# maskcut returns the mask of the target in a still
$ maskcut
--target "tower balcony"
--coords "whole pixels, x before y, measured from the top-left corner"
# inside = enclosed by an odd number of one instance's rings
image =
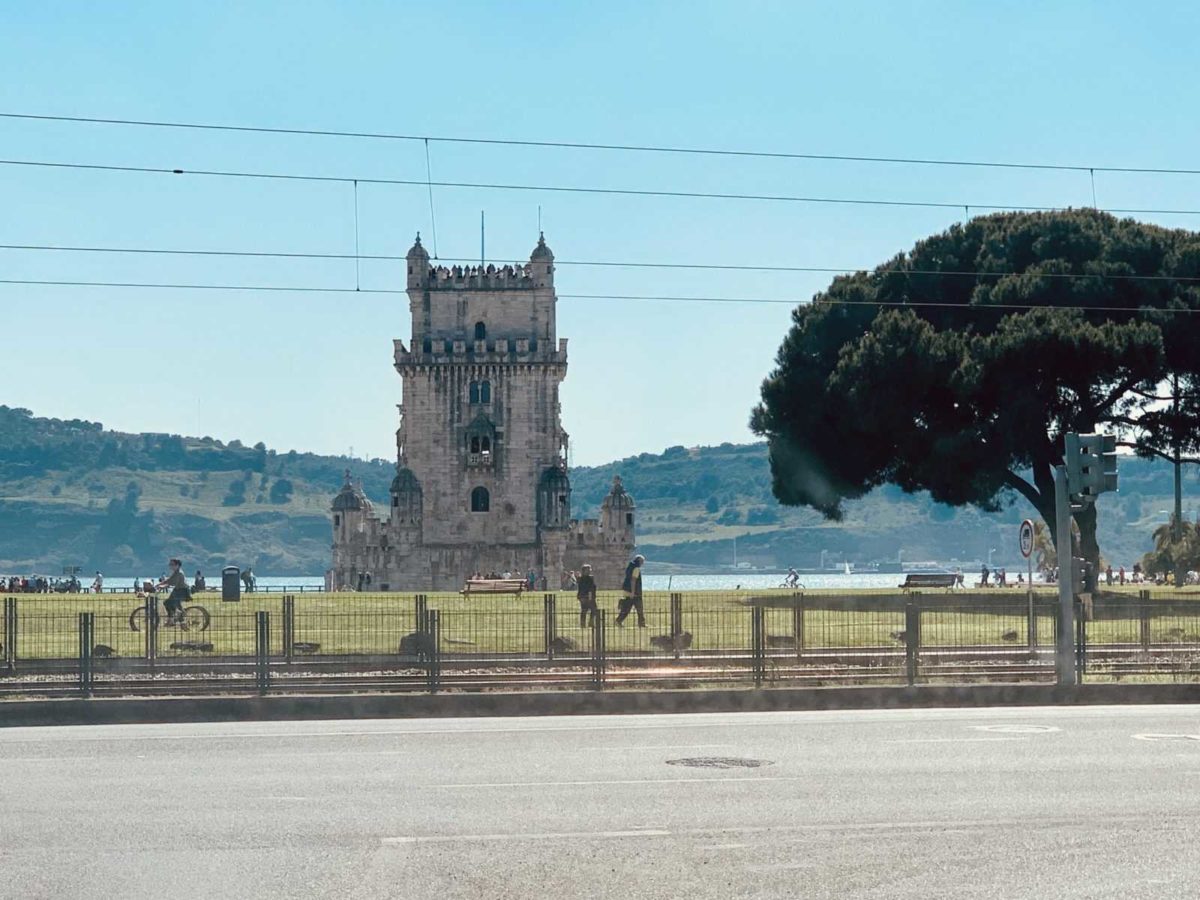
[[[394,363],[397,369],[426,365],[465,364],[475,365],[536,364],[565,366],[567,362],[567,338],[558,339],[556,348],[550,341],[535,341],[527,338],[469,342],[448,338],[415,340],[411,350],[399,339],[394,340]]]

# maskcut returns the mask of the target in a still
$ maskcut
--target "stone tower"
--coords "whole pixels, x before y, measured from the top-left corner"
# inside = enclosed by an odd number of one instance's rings
[[[363,567],[372,572],[372,586],[396,589],[451,589],[475,571],[537,572],[553,590],[563,570],[589,561],[603,584],[615,578],[633,547],[633,501],[617,483],[605,502],[603,522],[571,519],[571,487],[566,465],[567,436],[562,427],[559,388],[567,369],[567,341],[557,337],[554,255],[541,235],[526,265],[434,268],[418,236],[406,259],[412,349],[394,340],[394,363],[404,385],[397,440],[397,474],[392,484],[390,517],[384,523],[373,517],[367,499],[349,483],[334,500],[334,583],[353,587]]]

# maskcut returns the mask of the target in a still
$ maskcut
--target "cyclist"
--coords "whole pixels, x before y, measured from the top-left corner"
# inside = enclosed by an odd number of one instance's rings
[[[168,615],[168,625],[182,624],[184,620],[183,604],[191,598],[186,579],[181,570],[181,560],[172,557],[169,561],[170,574],[161,579],[156,586],[158,590],[170,587],[170,593],[164,605]]]
[[[797,571],[794,567],[789,567],[787,575],[785,579],[785,587],[794,587],[798,585],[799,581],[799,575]]]

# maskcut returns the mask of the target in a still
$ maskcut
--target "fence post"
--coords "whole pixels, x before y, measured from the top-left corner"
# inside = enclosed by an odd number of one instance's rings
[[[282,609],[283,619],[282,628],[283,652],[286,662],[289,666],[293,663],[294,641],[294,595],[287,594],[283,595]]]
[[[258,691],[261,695],[265,695],[269,689],[270,681],[270,668],[269,664],[270,644],[270,613],[264,610],[256,612],[256,683]]]
[[[1087,634],[1085,609],[1081,601],[1076,600],[1075,614],[1076,632],[1076,656],[1075,660],[1076,672],[1076,684],[1082,684],[1086,670],[1086,654],[1087,650],[1086,643]]]
[[[801,656],[805,646],[805,620],[804,597],[803,593],[794,593],[793,598],[793,633],[794,647],[797,658]]]
[[[11,675],[15,672],[17,655],[16,649],[18,620],[17,615],[17,600],[13,597],[5,598],[4,621],[4,660],[7,673]]]
[[[920,608],[916,603],[910,602],[905,604],[905,643],[906,665],[906,681],[908,686],[914,686],[918,677],[920,637]]]
[[[1028,593],[1027,628],[1027,642],[1028,648],[1031,652],[1036,651],[1038,643],[1038,620],[1036,604],[1031,586]]]
[[[157,603],[157,599],[152,593],[145,597],[145,614],[144,618],[145,626],[145,654],[151,674],[155,672],[156,666],[158,639],[158,627],[159,621]]]
[[[554,646],[556,638],[556,608],[555,595],[548,593],[543,595],[544,605],[544,640],[545,652],[548,660],[554,660]]]
[[[1140,643],[1142,651],[1149,651],[1151,642],[1151,619],[1149,606],[1143,603],[1140,607],[1139,611],[1140,623]]]
[[[674,657],[677,661],[681,656],[680,642],[677,637],[683,633],[682,614],[682,594],[677,592],[670,595],[670,630],[674,652]]]
[[[415,617],[415,631],[422,633],[427,632],[427,596],[423,594],[416,594],[415,597],[414,613]]]
[[[606,668],[606,610],[600,610],[592,619],[592,680],[593,688],[597,690],[603,690],[605,684]]]
[[[752,609],[752,667],[755,686],[760,688],[765,678],[765,650],[764,627],[764,608],[756,604]]]
[[[431,694],[438,692],[440,684],[440,630],[439,611],[435,609],[425,612],[427,643],[427,683],[428,689]]]
[[[92,695],[93,683],[93,671],[92,667],[94,640],[94,612],[80,612],[79,617],[79,685],[81,694],[84,698],[88,698]]]

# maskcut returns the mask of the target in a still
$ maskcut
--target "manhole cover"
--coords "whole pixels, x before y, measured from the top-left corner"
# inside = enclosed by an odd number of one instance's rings
[[[1061,729],[1055,726],[1028,724],[1015,724],[1001,724],[973,726],[974,730],[996,733],[1019,734],[1032,734],[1056,732]]]
[[[728,769],[737,768],[754,768],[772,764],[771,761],[747,758],[725,757],[700,757],[698,758],[686,758],[667,760],[667,764],[679,766],[702,768]]]

